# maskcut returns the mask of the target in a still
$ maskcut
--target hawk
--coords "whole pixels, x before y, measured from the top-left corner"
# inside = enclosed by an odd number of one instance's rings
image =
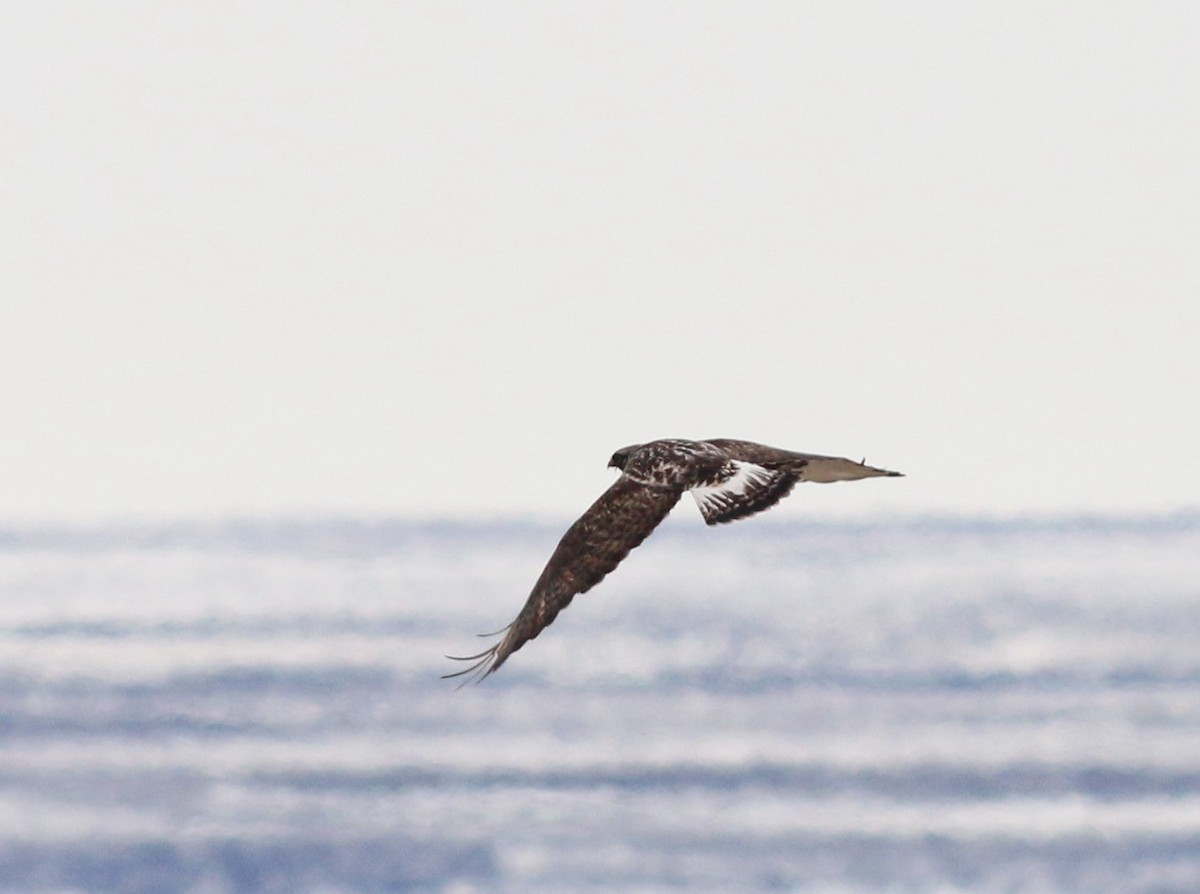
[[[495,634],[503,637],[491,647],[475,655],[447,657],[473,663],[464,670],[444,675],[444,679],[467,675],[479,681],[499,669],[514,652],[541,633],[576,596],[593,588],[659,525],[685,492],[690,490],[708,526],[731,522],[766,510],[788,495],[796,483],[808,481],[821,483],[881,476],[900,477],[901,473],[873,467],[844,458],[793,452],[742,440],[716,439],[697,441],[666,439],[621,448],[612,455],[608,465],[621,471],[621,475],[564,534],[516,619]]]

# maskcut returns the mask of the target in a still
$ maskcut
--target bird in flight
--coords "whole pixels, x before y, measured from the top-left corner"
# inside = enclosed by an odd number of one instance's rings
[[[766,510],[788,495],[796,483],[808,481],[821,483],[881,476],[901,477],[901,473],[873,467],[844,458],[792,452],[742,440],[716,439],[697,441],[666,439],[621,448],[612,455],[608,465],[621,471],[621,475],[564,534],[516,619],[495,634],[502,638],[485,651],[469,656],[450,656],[453,660],[473,662],[463,670],[443,676],[481,680],[500,668],[512,653],[540,634],[576,596],[594,587],[654,530],[687,490],[691,492],[708,526],[731,522]]]

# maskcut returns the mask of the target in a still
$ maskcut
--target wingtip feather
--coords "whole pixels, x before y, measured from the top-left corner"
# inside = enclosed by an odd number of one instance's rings
[[[490,647],[472,655],[462,656],[446,655],[445,657],[454,661],[475,662],[462,670],[442,675],[440,679],[452,679],[465,676],[467,678],[456,688],[460,688],[471,682],[478,683],[497,670],[508,657],[508,653],[501,653],[507,639],[501,639]],[[480,634],[477,636],[486,637],[507,634],[513,625],[511,623],[493,633]]]

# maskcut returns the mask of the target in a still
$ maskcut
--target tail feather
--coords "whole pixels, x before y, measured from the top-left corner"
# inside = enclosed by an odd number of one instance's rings
[[[809,481],[817,483],[824,483],[884,476],[889,477],[903,477],[902,473],[869,466],[862,462],[857,462],[845,458],[835,457],[811,456],[797,463],[799,468],[795,470],[800,481]]]

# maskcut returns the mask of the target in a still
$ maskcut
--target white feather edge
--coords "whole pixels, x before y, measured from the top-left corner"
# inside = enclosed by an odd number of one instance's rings
[[[690,491],[702,513],[709,507],[718,509],[722,507],[722,498],[729,496],[744,496],[752,485],[764,485],[770,482],[773,475],[771,471],[758,465],[731,459],[730,464],[734,469],[734,475],[717,485],[702,485],[691,488]]]

